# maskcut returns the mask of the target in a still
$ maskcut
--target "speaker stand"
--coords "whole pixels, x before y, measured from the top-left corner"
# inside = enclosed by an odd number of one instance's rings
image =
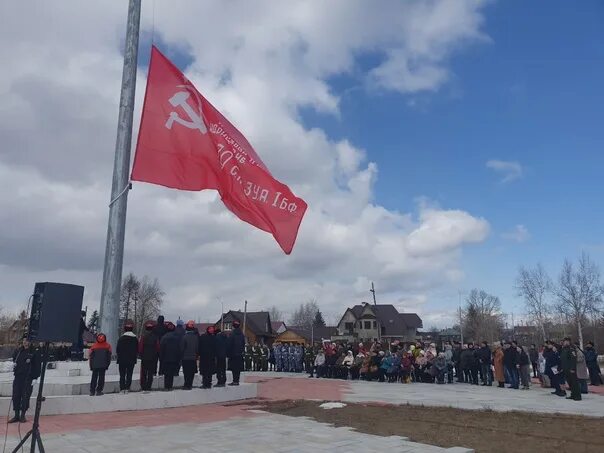
[[[38,393],[36,401],[36,405],[32,428],[15,448],[12,453],[17,453],[31,436],[31,444],[30,453],[35,453],[36,448],[36,444],[40,453],[46,453],[43,445],[39,428],[39,421],[42,403],[45,399],[43,396],[43,388],[48,360],[49,346],[49,342],[45,342],[43,347],[42,356],[42,366],[39,385]]]

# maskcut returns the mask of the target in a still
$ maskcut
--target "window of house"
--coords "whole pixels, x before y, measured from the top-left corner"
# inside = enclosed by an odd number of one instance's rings
[[[364,327],[366,330],[370,330],[371,328],[371,321],[364,321]]]
[[[377,329],[377,322],[375,321],[373,321],[373,329]]]
[[[224,325],[224,329],[225,331],[229,331],[232,330],[232,323],[228,322],[225,322]]]
[[[354,327],[354,323],[352,322],[346,322],[345,325],[345,330],[348,331],[352,331]]]

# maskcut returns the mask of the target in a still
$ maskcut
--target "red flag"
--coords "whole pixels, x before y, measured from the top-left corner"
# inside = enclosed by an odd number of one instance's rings
[[[273,177],[247,140],[225,117],[200,94],[192,84],[157,48],[153,47],[152,51],[141,123],[131,179],[183,190],[199,191],[205,189],[214,189],[218,191],[226,207],[242,220],[272,234],[286,254],[291,253],[307,205],[302,199],[295,196],[288,187]]]

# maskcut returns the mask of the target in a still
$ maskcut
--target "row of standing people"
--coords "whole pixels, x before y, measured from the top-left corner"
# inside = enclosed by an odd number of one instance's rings
[[[151,391],[154,377],[161,374],[164,378],[164,390],[173,390],[174,377],[178,376],[181,368],[184,376],[184,389],[188,390],[192,389],[195,374],[199,371],[202,377],[202,388],[209,389],[212,385],[212,375],[217,374],[217,387],[224,387],[226,383],[227,360],[233,376],[233,381],[229,385],[239,385],[240,374],[243,369],[243,357],[245,340],[238,322],[233,322],[233,329],[229,336],[211,326],[201,335],[197,330],[193,320],[186,323],[179,320],[176,325],[160,316],[156,322],[150,320],[144,324],[144,332],[138,339],[133,331],[134,325],[130,321],[125,323],[123,335],[119,338],[116,348],[117,361],[120,377],[120,391],[125,394],[130,391],[133,373],[136,363],[140,359],[140,388],[145,392]],[[89,359],[92,375],[90,387],[90,395],[103,395],[105,373],[111,362],[112,349],[103,334],[98,334],[96,343],[91,347]]]
[[[302,372],[304,369],[304,358],[308,353],[310,349],[297,344],[275,343],[271,347],[257,343],[253,345],[246,345],[244,355],[244,367],[245,371],[266,371],[289,372]]]

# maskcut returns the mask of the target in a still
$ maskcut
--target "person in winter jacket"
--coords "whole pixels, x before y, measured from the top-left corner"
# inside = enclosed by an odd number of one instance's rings
[[[184,378],[184,390],[191,390],[193,386],[194,375],[197,373],[197,360],[199,348],[199,336],[195,328],[195,323],[193,320],[189,320],[186,324],[185,333],[181,341],[181,355]]]
[[[598,362],[598,356],[597,352],[594,347],[594,343],[590,341],[586,344],[584,353],[585,355],[586,364],[588,369],[590,380],[591,385],[598,386],[602,384],[602,379],[600,369]]]
[[[184,337],[186,331],[185,330],[185,324],[183,320],[182,319],[178,319],[176,323],[175,333],[176,333],[180,340],[181,339]]]
[[[155,321],[147,321],[144,326],[145,332],[141,337],[139,341],[139,355],[141,359],[141,372],[140,383],[142,392],[147,392],[151,390],[153,381],[153,377],[157,374],[157,367],[160,349],[160,342],[155,330]]]
[[[493,354],[494,378],[498,383],[498,388],[504,388],[505,380],[504,363],[503,365],[504,356],[504,352],[499,341],[494,343],[495,350]]]
[[[544,350],[543,355],[545,359],[545,374],[549,377],[551,385],[554,390],[553,394],[562,397],[566,396],[566,391],[561,388],[560,383],[560,376],[562,372],[560,357],[557,347],[553,343],[548,341]]]
[[[438,384],[444,384],[444,377],[447,367],[447,361],[445,355],[446,354],[441,351],[433,362],[433,366],[436,370],[435,377]]]
[[[460,359],[460,366],[463,373],[463,382],[469,383],[473,383],[472,373],[472,369],[474,365],[474,353],[473,349],[470,349],[470,345],[463,344]]]
[[[314,364],[313,371],[311,371],[310,377],[313,377],[313,374],[316,374],[316,377],[319,378],[323,377],[323,374],[325,366],[325,354],[322,348],[317,354],[315,358]]]
[[[588,381],[589,375],[584,352],[580,347],[580,343],[576,341],[575,345],[575,349],[577,354],[577,377],[582,394],[588,394]]]
[[[491,368],[492,358],[491,350],[487,342],[483,341],[480,348],[478,349],[477,354],[478,359],[480,368],[480,373],[482,380],[482,386],[492,386],[490,368]]]
[[[92,374],[90,386],[90,396],[99,396],[103,395],[103,392],[105,380],[105,374],[111,362],[112,350],[110,345],[106,340],[106,336],[102,333],[97,334],[96,342],[90,347],[89,363]]]
[[[538,364],[539,360],[539,352],[537,349],[535,344],[531,344],[529,352],[529,358],[530,360],[534,378],[538,378],[539,376],[539,368]]]
[[[202,376],[202,389],[210,389],[212,386],[212,375],[214,374],[216,365],[216,355],[215,332],[214,326],[209,326],[204,334],[199,337],[199,353],[200,357],[199,366],[200,372]]]
[[[236,320],[232,324],[233,328],[227,342],[227,357],[229,360],[229,368],[232,372],[232,376],[233,382],[228,385],[230,386],[239,386],[240,374],[243,369],[243,356],[245,348],[245,342],[246,342],[244,333],[240,330],[240,322]]]
[[[27,421],[25,415],[29,407],[29,403],[33,387],[32,381],[39,378],[41,371],[41,356],[40,351],[29,342],[27,336],[22,339],[22,345],[15,351],[12,358],[14,375],[12,395],[12,404],[15,415],[7,423],[14,423],[19,422],[24,423]]]
[[[519,375],[523,390],[529,390],[530,372],[530,368],[529,370],[530,362],[530,358],[528,352],[525,347],[518,347],[517,349],[519,356]]]
[[[165,319],[163,315],[159,315],[161,316],[158,316],[157,321],[153,329],[153,330],[159,341],[160,341],[167,332],[167,328],[165,324]]]
[[[400,376],[401,368],[402,353],[398,352],[392,356],[392,362],[390,367],[387,371],[388,382],[397,382]]]
[[[449,384],[453,383],[453,373],[454,363],[453,356],[454,358],[453,349],[451,343],[447,343],[445,346],[445,351],[444,351],[447,367],[446,366],[447,381]]]
[[[171,322],[165,322],[167,332],[160,341],[160,370],[162,370],[164,377],[164,389],[168,391],[172,390],[174,377],[177,374],[180,363],[181,355],[180,335],[175,332],[175,325]]]
[[[216,364],[216,372],[217,382],[216,387],[225,387],[226,383],[226,372],[227,348],[228,338],[226,334],[222,332],[220,328],[217,328],[215,332],[215,342]]]
[[[506,380],[510,383],[510,388],[519,389],[519,354],[517,350],[517,344],[514,342],[510,343],[506,343],[504,346],[504,367],[506,376]]]
[[[118,341],[116,348],[117,361],[120,377],[120,391],[123,393],[128,393],[131,387],[133,371],[137,361],[138,353],[138,340],[136,336],[133,332],[134,323],[129,320],[124,323],[124,332]]]
[[[578,401],[582,400],[579,382],[577,378],[577,354],[576,349],[572,346],[570,336],[563,339],[563,346],[560,355],[560,363],[566,379],[571,391],[571,396],[566,398]]]
[[[462,346],[459,342],[455,342],[453,350],[453,362],[455,369],[455,374],[457,378],[457,382],[463,382],[463,372],[461,366],[461,358]]]

